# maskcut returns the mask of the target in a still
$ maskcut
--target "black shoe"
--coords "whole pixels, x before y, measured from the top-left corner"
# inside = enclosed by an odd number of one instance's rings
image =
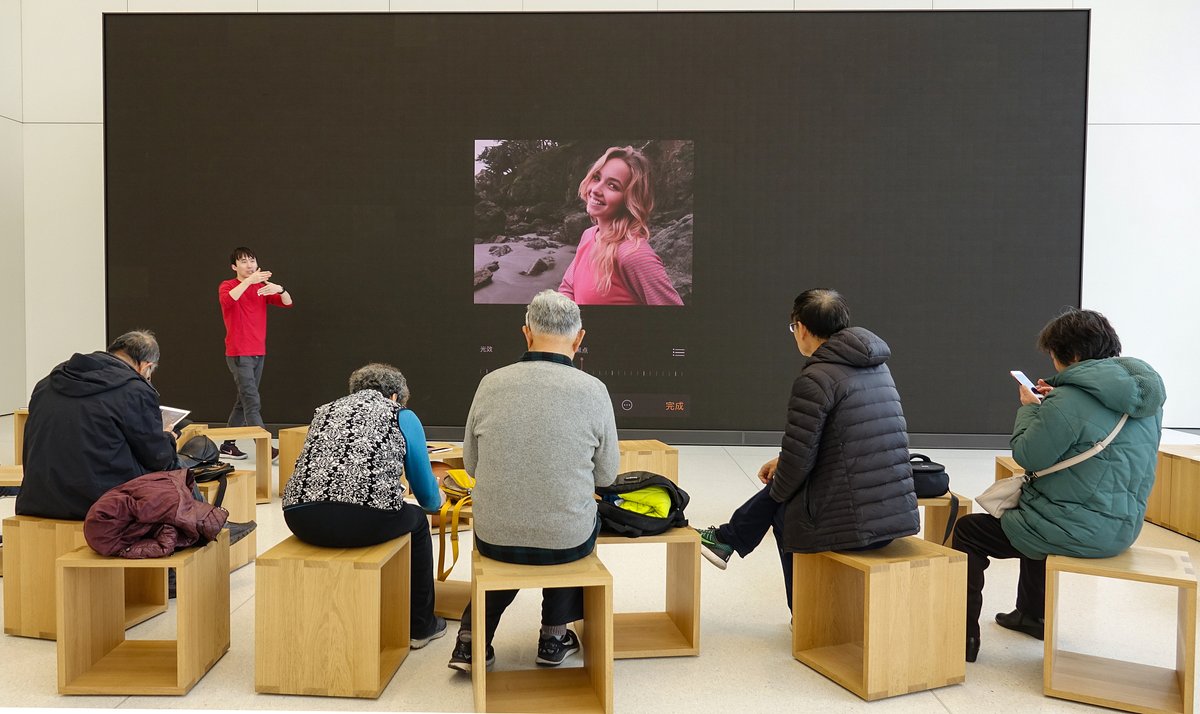
[[[966,662],[974,663],[977,659],[981,643],[979,637],[967,637],[965,648],[965,656]]]
[[[227,521],[225,527],[229,532],[229,544],[231,546],[243,539],[250,533],[256,529],[256,522],[252,521],[241,523]]]
[[[239,449],[234,441],[226,440],[219,448],[220,458],[235,460],[243,460],[247,459],[247,454],[243,452]]]
[[[410,647],[412,650],[421,649],[434,640],[445,636],[448,630],[447,621],[443,618],[435,615],[435,627],[432,634],[422,637],[412,637],[410,641]]]
[[[557,666],[563,663],[567,656],[579,651],[580,647],[580,642],[573,631],[567,630],[565,635],[561,638],[550,636],[539,636],[538,653],[535,662],[542,666]]]
[[[1038,640],[1044,640],[1044,620],[1028,616],[1018,610],[1014,609],[1011,613],[997,613],[995,617],[996,622],[1005,628],[1026,634]]]
[[[460,634],[447,667],[455,670],[467,673],[471,673],[472,661],[472,642],[469,640],[463,640]],[[486,656],[485,669],[489,669],[495,664],[495,654],[492,645],[486,646]]]

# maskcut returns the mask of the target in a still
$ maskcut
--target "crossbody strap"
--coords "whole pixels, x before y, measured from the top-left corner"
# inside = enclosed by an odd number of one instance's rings
[[[1040,471],[1027,474],[1027,480],[1039,478],[1076,465],[1100,453],[1115,439],[1129,418],[1129,414],[1123,414],[1114,428],[1102,441],[1097,443],[1090,449]]]

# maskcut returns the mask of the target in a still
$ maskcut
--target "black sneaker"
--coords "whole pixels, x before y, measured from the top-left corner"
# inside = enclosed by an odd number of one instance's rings
[[[223,442],[219,449],[220,457],[232,460],[246,460],[247,454],[239,449],[234,441],[227,441]]]
[[[424,647],[434,640],[445,636],[448,630],[447,622],[444,618],[435,616],[435,628],[432,634],[422,637],[412,637],[410,640],[410,647],[413,651]]]
[[[271,452],[272,463],[278,464],[278,458],[279,452],[278,448],[272,447]]]
[[[250,533],[256,529],[256,522],[252,521],[241,523],[227,521],[225,526],[229,531],[229,545],[231,546],[243,539]]]
[[[542,666],[558,666],[563,663],[566,657],[579,651],[580,647],[580,642],[573,631],[567,630],[566,634],[561,638],[550,636],[539,636],[538,653],[535,662]]]
[[[472,642],[468,640],[463,640],[460,635],[457,641],[450,660],[448,664],[449,668],[470,674],[472,665]],[[486,657],[485,668],[490,669],[495,663],[495,654],[492,646],[488,645],[486,649]]]

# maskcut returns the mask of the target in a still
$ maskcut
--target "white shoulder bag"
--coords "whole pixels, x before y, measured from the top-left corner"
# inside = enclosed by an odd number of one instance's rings
[[[1124,414],[1109,435],[1090,449],[1041,471],[1008,477],[995,482],[976,498],[976,503],[994,517],[998,518],[1006,511],[1017,506],[1024,485],[1036,479],[1076,465],[1098,454],[1106,448],[1119,433],[1129,418],[1129,414]]]

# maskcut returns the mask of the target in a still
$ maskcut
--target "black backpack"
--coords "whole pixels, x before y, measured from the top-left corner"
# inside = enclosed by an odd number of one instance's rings
[[[233,465],[221,461],[219,448],[212,439],[204,435],[197,435],[188,440],[179,450],[178,457],[181,467],[185,468],[197,483],[219,481],[218,491],[213,505],[221,507],[227,486],[227,475],[234,471]]]
[[[949,492],[949,477],[943,465],[932,461],[928,456],[918,453],[910,453],[910,459],[914,489],[918,498],[937,498]]]
[[[602,498],[597,504],[602,532],[633,538],[645,535],[656,535],[671,529],[689,525],[683,512],[690,500],[688,494],[664,476],[644,471],[633,471],[619,474],[611,486],[596,488],[596,494]],[[667,517],[648,516],[624,509],[603,499],[652,486],[662,487],[671,498],[671,507]]]

